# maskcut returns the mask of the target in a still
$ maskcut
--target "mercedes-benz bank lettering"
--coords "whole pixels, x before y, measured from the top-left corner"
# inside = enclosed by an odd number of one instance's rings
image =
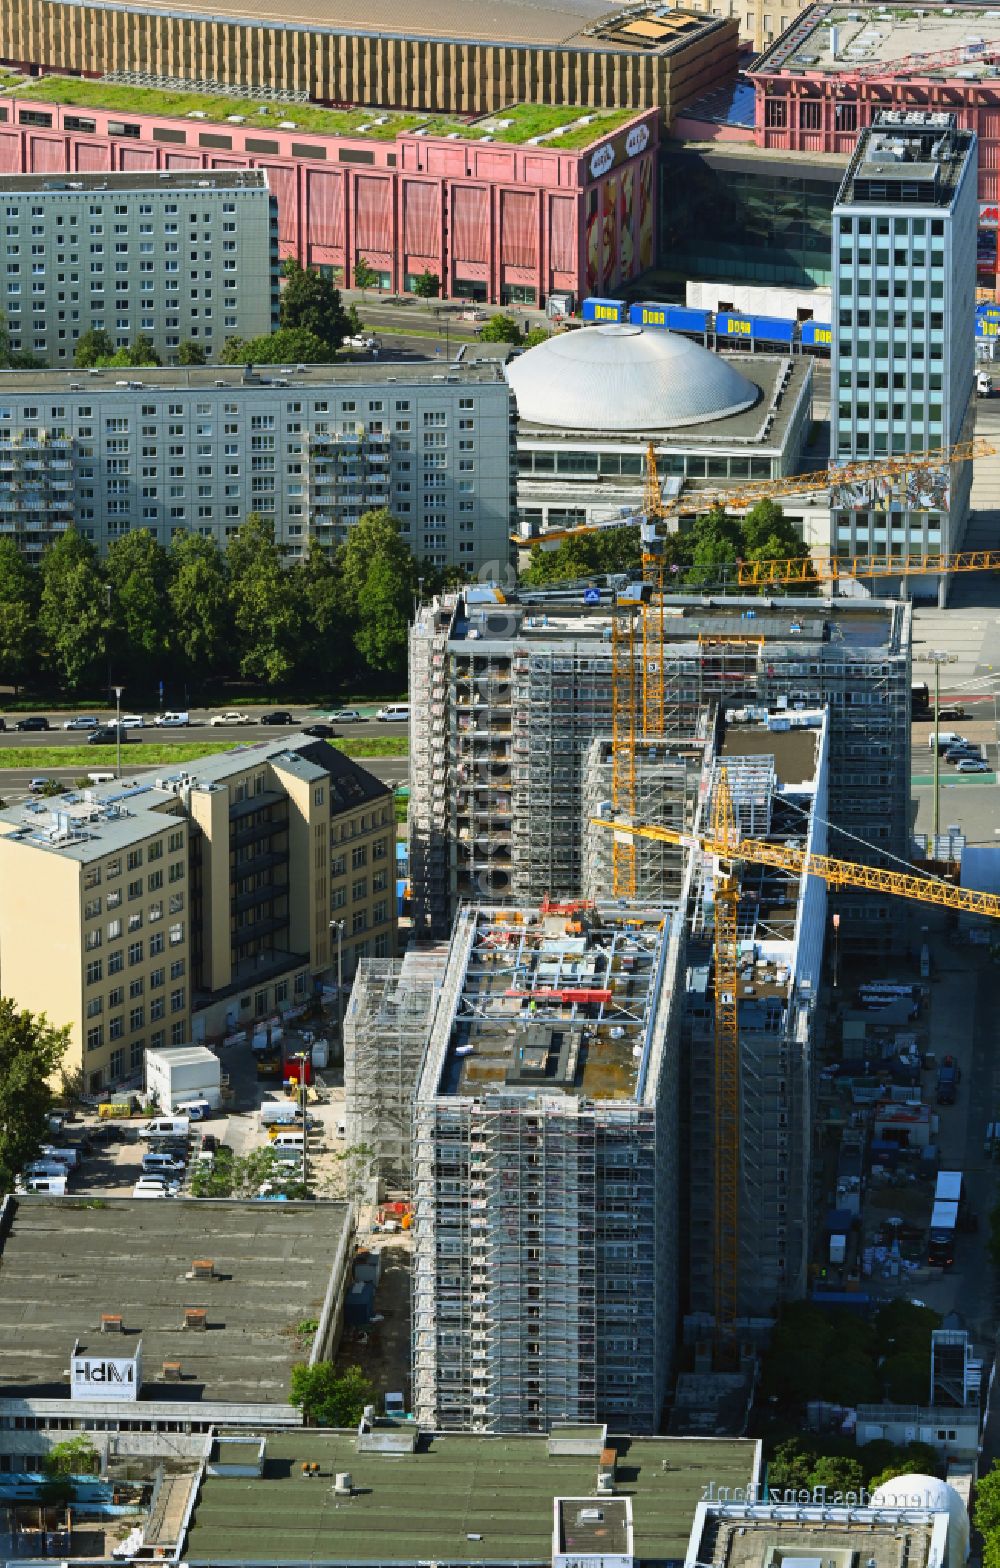
[[[141,1366],[141,1346],[132,1357],[112,1357],[72,1353],[70,1367],[71,1399],[118,1401],[134,1401],[138,1399],[142,1379]]]

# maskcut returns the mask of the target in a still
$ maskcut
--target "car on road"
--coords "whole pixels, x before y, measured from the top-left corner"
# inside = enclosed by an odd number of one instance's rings
[[[277,726],[295,726],[297,721],[288,710],[274,710],[262,715],[259,720],[260,725]]]
[[[168,711],[155,717],[154,724],[158,727],[187,727],[190,722],[188,711]]]
[[[64,731],[91,730],[96,729],[99,725],[99,720],[94,716],[77,715],[63,722],[62,727]]]
[[[141,729],[145,727],[145,720],[144,715],[138,714],[124,714],[118,719],[108,721],[115,727],[120,726],[123,730],[134,729]]]
[[[327,717],[331,723],[357,723],[364,722],[363,716],[359,710],[346,708],[331,712]]]
[[[120,740],[122,745],[131,744],[142,744],[142,738],[119,729],[113,725],[104,725],[89,733],[87,738],[88,744],[103,745],[115,745]]]
[[[50,778],[40,776],[31,779],[28,784],[28,789],[29,793],[43,793],[53,782]]]
[[[990,771],[990,765],[981,758],[968,757],[958,761],[956,771],[961,774],[980,773],[986,773]]]
[[[214,715],[210,721],[211,727],[247,725],[252,722],[250,716],[237,710],[227,710],[222,713]]]
[[[303,733],[314,738],[328,739],[334,739],[339,737],[339,732],[330,725],[325,723],[318,723],[304,727]]]
[[[376,717],[377,722],[408,722],[410,718],[410,709],[409,704],[401,703],[394,703],[385,706],[377,712]]]
[[[956,763],[970,758],[976,761],[982,757],[979,747],[971,744],[952,747],[944,753],[944,760],[948,763]]]
[[[40,715],[30,715],[16,722],[15,729],[20,732],[49,731],[51,727],[48,719]]]

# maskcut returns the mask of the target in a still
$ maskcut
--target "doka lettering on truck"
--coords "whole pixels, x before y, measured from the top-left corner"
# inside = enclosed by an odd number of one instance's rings
[[[71,1399],[115,1401],[137,1401],[141,1379],[141,1364],[138,1354],[133,1358],[113,1358],[105,1356],[73,1355],[71,1359]]]

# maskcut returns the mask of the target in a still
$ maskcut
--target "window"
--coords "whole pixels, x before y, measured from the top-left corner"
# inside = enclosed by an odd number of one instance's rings
[[[175,1013],[183,1010],[185,1005],[186,991],[184,987],[179,987],[171,992],[170,999],[170,1006],[171,1012]]]
[[[128,963],[132,965],[142,962],[143,958],[143,943],[141,941],[130,944],[128,950]]]
[[[102,972],[103,966],[101,960],[91,960],[86,967],[86,985],[92,985],[98,983],[102,978]]]
[[[175,883],[183,879],[185,875],[185,865],[183,861],[178,861],[173,863],[169,866],[168,879],[170,883]]]
[[[149,979],[150,991],[154,990],[163,989],[165,982],[165,970],[162,966],[151,972]]]
[[[104,1042],[104,1032],[103,1025],[97,1025],[88,1028],[86,1036],[86,1045],[88,1052],[100,1048]]]
[[[107,971],[109,976],[116,973],[121,972],[124,966],[124,953],[121,948],[108,955]]]
[[[357,870],[367,865],[367,845],[354,846],[356,847],[352,851],[351,862],[353,870]]]
[[[129,1020],[130,1032],[134,1032],[138,1029],[144,1027],[144,1021],[145,1011],[143,1006],[138,1006],[130,1009]]]
[[[128,853],[127,860],[127,869],[131,871],[140,867],[143,862],[143,850],[139,848]]]
[[[184,941],[184,922],[177,922],[169,926],[169,937],[170,945],[177,945]]]
[[[784,100],[774,99],[766,99],[765,104],[765,126],[769,128],[785,128],[787,124],[787,106]]]

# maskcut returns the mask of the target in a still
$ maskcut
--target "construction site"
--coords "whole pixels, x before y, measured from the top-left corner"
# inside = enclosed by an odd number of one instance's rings
[[[543,903],[532,906],[466,908],[460,913],[414,1103],[415,1260],[413,1326],[414,1409],[422,1425],[498,1431],[541,1431],[556,1421],[604,1420],[647,1433],[657,1429],[672,1363],[678,1311],[679,1172],[677,1138],[677,1076],[683,993],[684,920],[675,909]]]

